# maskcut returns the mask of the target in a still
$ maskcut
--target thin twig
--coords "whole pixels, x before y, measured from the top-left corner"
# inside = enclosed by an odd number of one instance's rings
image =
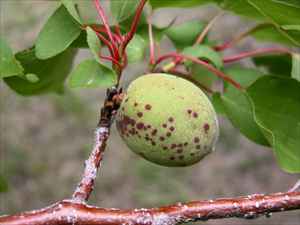
[[[115,39],[114,40],[112,32],[108,23],[108,21],[105,14],[103,9],[99,2],[99,0],[94,0],[94,3],[97,10],[99,16],[102,21],[105,28],[107,34],[111,42],[111,45],[113,49],[114,55],[117,58],[119,58],[119,55],[118,50],[116,46]]]
[[[150,14],[148,18],[148,29],[149,41],[150,57],[149,61],[150,65],[154,65],[155,63],[155,49],[153,37],[152,24],[152,19],[151,21],[152,14]]]
[[[190,56],[181,54],[176,52],[172,53],[166,54],[157,59],[155,64],[154,67],[163,61],[170,58],[175,58],[175,60],[180,60],[184,59],[189,60],[195,63],[203,66],[207,69],[212,72],[219,77],[226,81],[230,83],[235,87],[239,89],[243,89],[242,86],[227,75],[225,74],[221,71],[217,69],[208,63],[195,57]]]
[[[269,23],[262,23],[253,27],[246,31],[241,33],[236,36],[231,40],[224,43],[220,45],[215,46],[214,49],[217,51],[222,51],[229,48],[233,46],[239,42],[253,33],[259,30],[269,26],[273,26],[273,24]]]
[[[298,190],[299,188],[300,190],[300,178],[291,189],[290,188],[288,192],[294,192]]]
[[[221,12],[217,14],[217,15],[213,17],[205,27],[198,37],[194,44],[195,45],[201,44],[208,33],[209,31],[212,27],[217,21],[217,20],[225,14],[225,12],[221,11]]]
[[[116,112],[119,106],[119,101],[115,101],[115,97],[119,94],[116,88],[112,87],[114,88],[108,89],[106,99],[103,106],[101,110],[100,119],[97,128],[95,132],[95,143],[92,151],[88,159],[85,163],[85,167],[84,172],[82,178],[77,187],[72,197],[73,201],[81,203],[87,201],[93,189],[96,177],[97,171],[100,165],[106,145],[106,142],[109,136],[110,132],[110,128],[112,121],[113,116]]]
[[[233,62],[238,61],[245,58],[257,56],[261,55],[272,54],[292,54],[292,53],[289,49],[278,47],[273,47],[269,48],[266,48],[258,49],[247,52],[243,52],[236,55],[224,57],[223,60],[224,63],[229,63]]]
[[[121,52],[123,53],[125,51],[126,47],[133,37],[136,32],[139,21],[143,11],[143,9],[147,1],[148,0],[141,0],[136,10],[136,12],[131,25],[129,32],[125,35],[125,39],[123,43],[122,50]]]
[[[300,209],[300,192],[288,192],[286,193],[278,193],[266,195],[259,194],[249,195],[245,197],[228,198],[224,198],[213,200],[205,200],[186,203],[180,203],[158,208],[125,210],[94,207],[65,200],[40,210],[22,213],[10,216],[6,216],[0,217],[0,225],[48,225],[67,224],[86,225],[118,225],[122,224],[139,225],[174,225],[188,222],[203,221],[211,219],[219,219],[233,217],[248,219],[253,219],[264,215],[269,217],[273,213]]]

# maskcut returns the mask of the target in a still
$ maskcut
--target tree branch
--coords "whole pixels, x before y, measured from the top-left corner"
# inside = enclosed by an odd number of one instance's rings
[[[99,122],[95,132],[95,143],[92,151],[88,159],[85,163],[85,167],[82,179],[78,185],[73,195],[72,199],[76,202],[83,202],[87,201],[93,189],[94,183],[96,177],[97,171],[100,165],[106,145],[106,142],[109,136],[110,132],[110,128],[112,121],[113,115],[118,111],[120,101],[116,98],[121,93],[116,90],[118,89],[114,87],[107,90],[107,94],[106,99],[102,108]]]
[[[100,208],[68,200],[62,201],[41,210],[22,213],[16,215],[0,217],[0,225],[52,225],[63,224],[86,225],[118,225],[122,224],[139,225],[173,225],[187,222],[200,221],[205,221],[211,219],[219,219],[233,217],[248,219],[253,219],[263,215],[268,216],[272,213],[300,209],[300,192],[288,192],[286,193],[278,193],[267,195],[260,195],[256,194],[243,197],[209,200],[196,201],[187,203],[179,203],[172,205],[158,208],[144,209],[135,209],[127,210]]]

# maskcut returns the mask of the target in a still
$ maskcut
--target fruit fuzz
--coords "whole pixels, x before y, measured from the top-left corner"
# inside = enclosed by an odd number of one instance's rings
[[[214,150],[219,131],[217,117],[212,105],[206,95],[194,84],[182,78],[167,74],[158,74],[149,74],[139,77],[131,83],[123,100],[119,111],[116,118],[116,122],[117,128],[121,136],[131,150],[146,159],[154,163],[166,166],[186,166],[191,165],[199,161],[205,156]]]

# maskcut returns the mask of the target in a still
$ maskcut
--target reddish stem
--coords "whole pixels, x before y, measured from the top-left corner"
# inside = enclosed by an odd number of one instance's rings
[[[107,34],[111,42],[111,45],[114,53],[114,57],[118,59],[119,59],[119,55],[114,38],[113,39],[113,34],[108,23],[108,21],[104,12],[104,11],[99,2],[99,0],[94,0],[94,3],[100,18],[102,18],[101,19],[106,30],[106,34]]]
[[[155,50],[153,36],[152,27],[152,23],[151,18],[149,15],[148,22],[148,27],[149,41],[150,53],[150,57],[149,61],[150,65],[154,65],[155,63]]]
[[[102,59],[104,59],[109,61],[116,65],[121,69],[122,67],[122,65],[112,57],[108,56],[103,56],[99,54],[99,57]]]
[[[242,197],[230,198],[223,198],[211,200],[205,200],[183,203],[179,203],[167,206],[155,208],[131,209],[124,210],[120,209],[102,208],[78,203],[71,201],[61,201],[46,208],[29,212],[25,212],[13,215],[8,215],[0,217],[0,224],[11,225],[52,225],[65,224],[88,225],[118,225],[122,224],[141,225],[172,225],[181,224],[189,222],[202,221],[206,221],[212,219],[220,219],[234,217],[248,219],[254,219],[260,216],[265,216],[269,217],[273,213],[300,209],[300,192],[290,192],[288,193],[278,193],[266,195],[259,194],[255,194]]]
[[[239,89],[243,89],[241,85],[232,79],[221,71],[212,66],[208,63],[197,58],[189,56],[174,52],[175,53],[171,53],[164,55],[157,59],[155,66],[164,60],[169,58],[182,59],[180,60],[186,59],[191,61],[195,63],[203,66],[209,70],[210,71],[217,75],[217,76],[230,83],[234,86]]]
[[[214,49],[217,51],[222,51],[231,47],[236,44],[240,41],[244,39],[244,38],[257,31],[266,27],[271,26],[275,26],[271,23],[262,23],[253,27],[246,31],[241,33],[234,37],[233,38],[233,39],[224,43],[220,45],[215,46]]]
[[[224,57],[223,62],[225,63],[229,63],[233,62],[238,61],[245,58],[256,56],[268,54],[272,54],[276,53],[283,54],[289,54],[293,53],[289,50],[285,48],[275,47],[276,48],[272,47],[271,48],[267,48],[259,49],[247,52],[243,52],[236,55]]]
[[[116,24],[115,27],[116,36],[118,37],[119,41],[120,44],[123,40],[123,36],[121,32],[119,24]]]
[[[130,31],[125,35],[125,39],[123,43],[122,52],[123,53],[125,51],[126,47],[130,41],[133,37],[137,29],[137,26],[139,22],[143,9],[147,1],[148,0],[141,0],[136,10],[136,12],[131,25]]]
[[[114,50],[112,46],[112,43],[107,40],[103,35],[98,32],[96,32],[96,33],[98,37],[107,47],[110,52],[111,56],[114,57]]]

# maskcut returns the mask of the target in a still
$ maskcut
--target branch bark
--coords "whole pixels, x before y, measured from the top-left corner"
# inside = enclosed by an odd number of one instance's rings
[[[59,225],[63,224],[82,225],[118,225],[122,224],[133,225],[173,225],[187,222],[200,221],[205,221],[211,219],[219,219],[233,217],[249,219],[256,218],[263,215],[270,217],[272,213],[300,209],[300,192],[287,192],[285,193],[278,193],[267,195],[259,194],[249,195],[244,197],[210,200],[205,200],[186,203],[179,203],[172,205],[158,208],[144,209],[133,209],[129,210],[100,208],[68,200],[62,201],[41,210],[22,213],[16,215],[0,217],[0,225]]]
[[[73,201],[81,203],[87,201],[93,189],[95,178],[96,180],[97,171],[100,165],[106,145],[106,143],[110,133],[110,129],[112,121],[114,115],[117,111],[119,107],[120,101],[118,97],[120,94],[115,86],[112,88],[107,90],[107,94],[106,99],[103,106],[101,110],[100,119],[97,127],[95,133],[95,143],[92,151],[89,157],[85,162],[85,167],[84,172],[82,178],[77,187],[73,195]]]

